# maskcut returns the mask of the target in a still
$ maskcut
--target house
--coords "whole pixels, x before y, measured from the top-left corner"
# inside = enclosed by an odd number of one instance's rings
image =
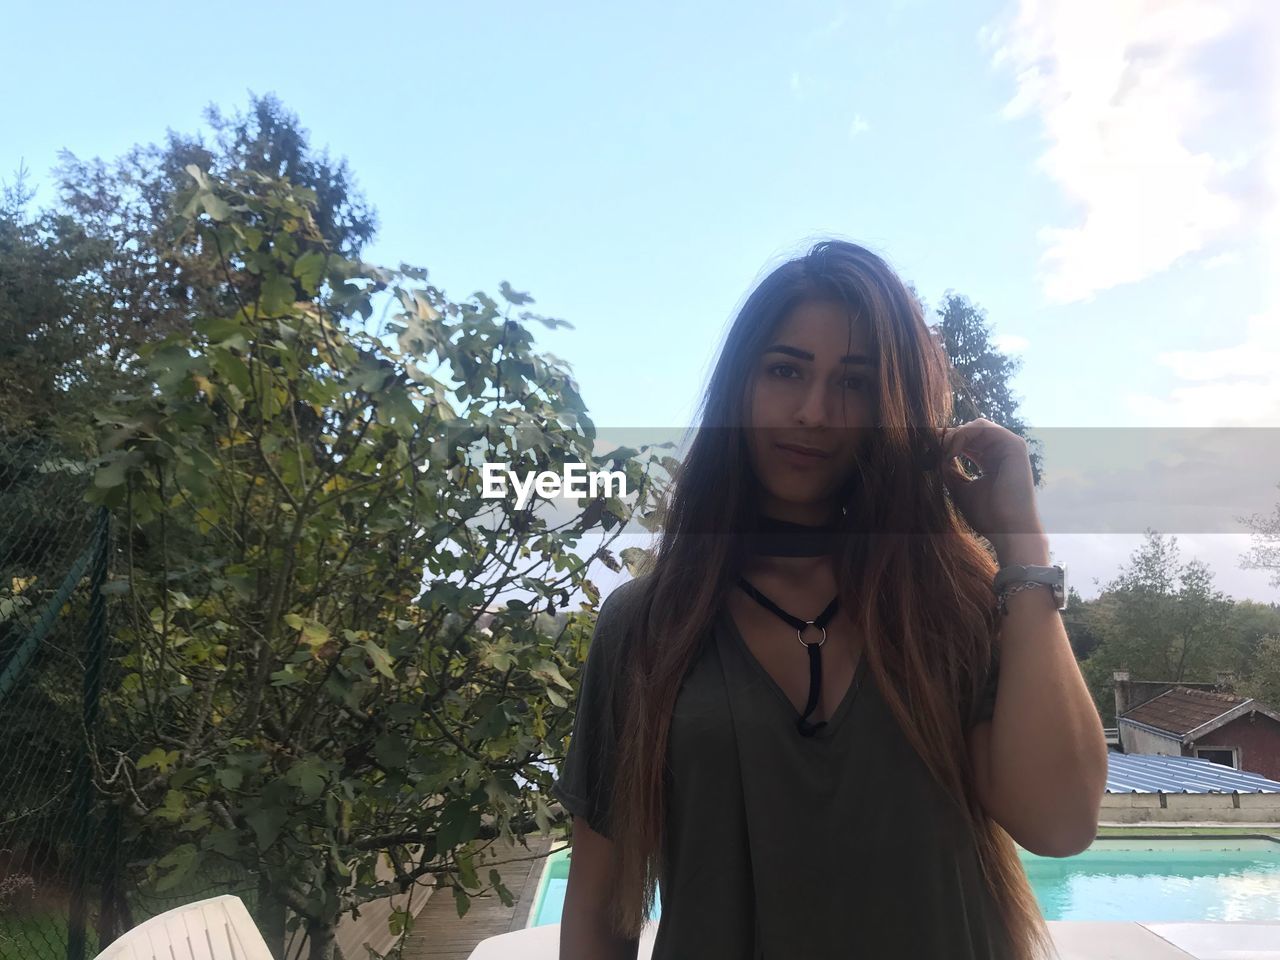
[[[1113,673],[1119,748],[1123,754],[1166,755],[1198,758],[1274,780],[1280,780],[1280,712],[1266,703],[1232,692],[1233,674],[1220,672],[1216,683],[1151,681],[1133,681],[1126,670]]]

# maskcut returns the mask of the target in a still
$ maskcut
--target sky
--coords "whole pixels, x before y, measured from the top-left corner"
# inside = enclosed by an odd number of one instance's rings
[[[1180,438],[1229,429],[1273,449],[1280,416],[1280,65],[1263,53],[1280,47],[1280,5],[1266,0],[1001,0],[670,4],[614,10],[608,5],[224,2],[217,7],[51,2],[8,10],[0,104],[0,177],[10,182],[22,162],[45,203],[58,150],[108,159],[172,130],[200,131],[204,106],[243,110],[251,93],[275,93],[309,131],[312,145],[345,158],[381,224],[368,259],[419,264],[454,299],[507,281],[575,328],[536,332],[541,346],[570,363],[599,428],[687,428],[727,327],[748,291],[769,269],[826,235],[853,240],[878,252],[932,305],[953,289],[984,308],[998,345],[1023,362],[1012,384],[1030,428],[1064,434],[1124,427]],[[1178,535],[1184,558],[1204,559],[1228,595],[1280,601],[1265,572],[1239,568],[1250,541],[1243,526],[1195,520],[1161,529]],[[1086,598],[1114,574],[1141,539],[1136,522],[1126,528],[1050,529],[1054,557]],[[1246,497],[1237,485],[1200,490],[1206,500],[1280,501],[1279,474],[1252,472]],[[1045,506],[1084,468],[1047,455]],[[1113,487],[1122,472],[1100,467]]]

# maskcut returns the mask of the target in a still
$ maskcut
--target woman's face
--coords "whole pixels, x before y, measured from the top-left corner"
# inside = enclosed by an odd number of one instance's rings
[[[804,300],[788,314],[755,362],[747,398],[748,420],[746,435],[751,461],[761,487],[762,509],[769,515],[802,523],[823,523],[837,510],[841,488],[853,469],[858,452],[875,421],[878,357],[872,356],[864,324],[854,322],[843,304]],[[823,455],[809,456],[784,449],[789,444],[818,450]]]

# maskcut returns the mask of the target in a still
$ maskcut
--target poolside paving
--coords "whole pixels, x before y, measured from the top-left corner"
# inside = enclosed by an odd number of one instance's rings
[[[1280,960],[1280,923],[1229,923],[1142,924],[1129,922],[1047,921],[1054,945],[1054,960]],[[558,953],[558,925],[546,925],[510,933],[479,946],[467,960],[556,960]],[[637,960],[648,960],[652,952],[657,924],[651,921],[640,938]]]

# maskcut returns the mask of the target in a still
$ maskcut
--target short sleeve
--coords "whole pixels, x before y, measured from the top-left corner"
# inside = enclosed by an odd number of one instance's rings
[[[981,687],[968,722],[968,728],[979,723],[993,718],[999,678],[999,660],[998,651],[993,648],[990,661]]]
[[[622,657],[622,645],[628,620],[634,605],[631,601],[637,590],[637,581],[633,579],[619,586],[605,598],[598,615],[582,673],[569,745],[557,777],[550,791],[573,816],[587,820],[592,830],[609,837],[608,820],[614,775],[619,716],[615,708]]]

